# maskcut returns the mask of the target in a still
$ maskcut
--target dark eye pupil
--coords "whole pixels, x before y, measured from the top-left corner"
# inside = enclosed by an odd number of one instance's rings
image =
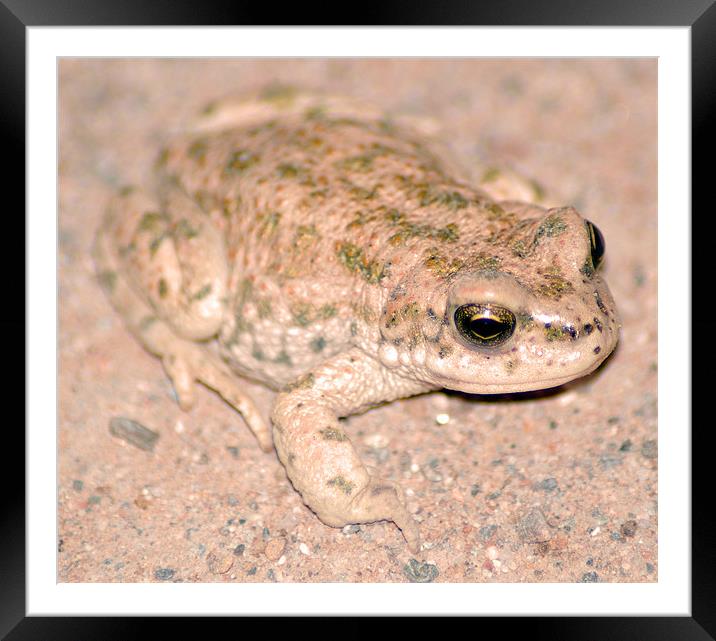
[[[602,262],[605,251],[605,241],[603,236],[599,229],[595,225],[588,221],[587,222],[587,226],[590,239],[591,253],[592,263],[596,269]]]
[[[474,336],[482,340],[490,340],[494,339],[502,333],[506,329],[506,325],[499,321],[489,318],[474,318],[469,321],[469,330]]]
[[[499,305],[470,303],[457,308],[454,315],[455,326],[462,337],[474,344],[482,346],[496,346],[505,342],[514,333],[515,323],[515,316],[511,311]]]

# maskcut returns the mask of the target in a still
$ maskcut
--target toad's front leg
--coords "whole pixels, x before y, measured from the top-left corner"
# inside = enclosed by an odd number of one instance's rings
[[[278,396],[273,410],[274,442],[279,456],[295,488],[300,492],[305,503],[328,525],[339,527],[352,523],[363,523],[384,520],[393,521],[401,530],[411,550],[416,553],[420,547],[419,531],[416,523],[406,509],[401,488],[397,483],[373,477],[359,458],[349,438],[339,424],[338,418],[359,412],[375,404],[431,390],[435,387],[401,377],[359,349],[355,348],[329,360],[311,373],[304,376]]]

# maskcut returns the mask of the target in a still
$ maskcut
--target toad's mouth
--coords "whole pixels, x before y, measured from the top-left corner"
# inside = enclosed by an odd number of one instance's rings
[[[485,395],[526,392],[552,388],[560,386],[587,374],[576,375],[550,379],[544,379],[519,383],[507,383],[473,384],[455,381],[454,385],[452,384],[444,386],[447,389],[467,393]]]
[[[562,376],[537,378],[513,382],[506,381],[484,382],[476,382],[457,379],[446,378],[440,381],[440,385],[444,388],[465,393],[486,395],[495,394],[527,392],[557,387],[590,374],[595,371],[607,358],[592,363],[581,371],[575,371]]]

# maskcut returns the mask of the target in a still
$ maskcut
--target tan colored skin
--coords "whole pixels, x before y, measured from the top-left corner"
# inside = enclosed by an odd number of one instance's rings
[[[129,327],[148,349],[161,357],[184,409],[190,407],[195,380],[207,384],[241,412],[265,451],[274,446],[295,488],[323,522],[334,527],[383,519],[397,523],[413,552],[421,547],[417,525],[407,511],[399,485],[370,475],[337,420],[379,403],[443,387],[478,394],[517,392],[559,385],[593,371],[617,345],[618,321],[610,292],[592,263],[588,226],[573,208],[546,209],[524,202],[533,194],[528,181],[489,171],[479,190],[448,176],[445,165],[413,129],[386,122],[377,110],[346,100],[286,92],[212,106],[190,133],[164,148],[158,160],[159,202],[131,188],[114,198],[94,248],[100,280]],[[454,310],[467,303],[500,305],[516,316],[514,334],[499,346],[474,345],[457,330]],[[243,390],[236,373],[280,389],[272,412],[273,434]]]

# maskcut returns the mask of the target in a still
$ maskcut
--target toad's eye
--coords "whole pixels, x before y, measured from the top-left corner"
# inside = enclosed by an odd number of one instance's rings
[[[605,241],[603,236],[599,229],[595,225],[588,221],[586,222],[589,236],[592,262],[595,269],[598,268],[602,261],[605,251]]]
[[[482,304],[470,303],[458,307],[454,314],[455,326],[462,337],[473,344],[485,347],[495,347],[507,341],[514,332],[516,322],[515,315],[507,308],[493,304]]]

